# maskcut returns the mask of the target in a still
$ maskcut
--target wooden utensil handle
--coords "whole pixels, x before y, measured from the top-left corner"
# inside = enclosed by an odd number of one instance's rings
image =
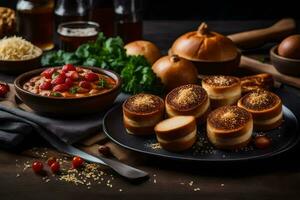
[[[241,59],[240,67],[248,69],[255,72],[262,73],[266,73],[271,74],[274,78],[276,80],[282,83],[284,83],[295,87],[300,88],[300,78],[298,77],[294,77],[282,74],[279,72],[270,64],[263,63],[254,59],[244,56],[242,56]]]
[[[239,48],[243,48],[244,49],[256,47],[270,41],[279,41],[293,33],[295,31],[296,25],[295,20],[290,18],[286,18],[279,21],[270,27],[266,28],[249,31],[233,34],[228,36]]]

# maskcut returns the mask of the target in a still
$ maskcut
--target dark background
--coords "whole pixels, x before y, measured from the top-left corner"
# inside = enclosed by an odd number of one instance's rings
[[[300,20],[300,9],[296,0],[273,1],[257,0],[241,0],[237,1],[233,0],[138,0],[143,2],[144,12],[144,19],[151,20],[179,20],[177,19],[186,20],[228,20],[237,19],[241,20],[245,19],[277,19],[285,17],[292,17]],[[17,0],[0,0],[0,6],[5,6],[14,7]],[[93,0],[100,2],[112,2],[112,0]]]

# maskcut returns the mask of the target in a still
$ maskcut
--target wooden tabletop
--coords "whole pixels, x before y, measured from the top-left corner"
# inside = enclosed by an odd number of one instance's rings
[[[141,154],[141,161],[134,165],[150,173],[150,177],[149,181],[132,183],[118,176],[109,170],[103,167],[103,181],[98,184],[94,184],[90,186],[84,185],[77,185],[59,180],[55,177],[50,176],[49,180],[34,174],[31,169],[26,169],[26,164],[30,164],[35,158],[26,153],[14,152],[0,151],[0,199],[5,200],[10,199],[14,200],[19,199],[74,199],[174,199],[276,199],[299,199],[300,193],[299,187],[300,181],[300,161],[299,156],[300,150],[298,146],[290,152],[271,159],[253,162],[247,161],[240,163],[228,163],[224,164],[208,163],[186,163],[143,157]],[[192,21],[145,21],[144,26],[145,38],[155,42],[158,46],[166,51],[177,36],[187,31],[194,29],[198,26],[198,22]],[[209,23],[214,30],[227,34],[271,25],[274,21],[214,21]],[[300,91],[286,86],[283,90],[287,90],[296,98],[300,98]],[[5,81],[13,81],[14,77],[6,75],[0,74],[0,80]],[[42,148],[46,145],[41,144],[42,149],[35,150],[45,152],[52,151]],[[292,110],[299,118],[300,110]]]

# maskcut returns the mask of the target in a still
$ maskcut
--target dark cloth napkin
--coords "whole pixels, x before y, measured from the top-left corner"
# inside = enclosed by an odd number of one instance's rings
[[[96,114],[83,116],[78,118],[66,119],[60,119],[51,117],[47,117],[39,115],[37,113],[25,111],[16,107],[10,107],[0,104],[0,148],[2,147],[7,148],[11,147],[15,147],[22,143],[26,137],[28,137],[33,134],[39,134],[43,136],[43,134],[51,134],[55,136],[64,142],[68,144],[72,144],[77,142],[82,139],[94,134],[102,132],[102,122],[105,111]],[[129,96],[121,93],[116,100],[115,105],[123,101]]]

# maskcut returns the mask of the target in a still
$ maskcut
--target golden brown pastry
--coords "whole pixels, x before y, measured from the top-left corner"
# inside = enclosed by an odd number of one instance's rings
[[[9,8],[4,7],[0,7],[0,39],[1,37],[9,35],[14,34],[15,30],[16,21],[15,12],[15,11]]]
[[[262,89],[269,90],[273,88],[274,86],[274,80],[271,74],[263,73],[261,74],[254,75],[252,76],[248,76],[241,78],[242,93],[244,94],[249,92],[254,91],[258,89]]]
[[[226,105],[232,105],[236,104],[236,103],[241,96],[241,88],[240,79],[236,77],[230,76],[223,76],[221,75],[217,76],[208,76],[202,79],[202,86],[206,91],[207,92],[210,99],[212,109],[213,108],[215,108]]]
[[[192,147],[195,142],[196,142],[197,136],[197,128],[195,118],[192,116],[176,116],[162,121],[155,126],[155,130],[157,138],[158,141],[163,148],[170,151],[174,151],[176,152],[186,150]]]
[[[238,106],[245,109],[252,114],[254,122],[254,129],[256,130],[263,131],[273,129],[279,126],[282,122],[283,113],[282,112],[282,103],[280,98],[275,94],[271,92],[263,90],[256,90],[258,91],[251,92],[243,96],[238,102]]]
[[[155,125],[163,119],[164,111],[164,101],[159,97],[154,95],[141,93],[130,97],[123,103],[123,119],[125,127],[128,133],[132,134],[141,135],[146,135],[153,134]]]
[[[224,106],[215,110],[210,113],[207,119],[207,135],[210,142],[215,146],[220,149],[237,149],[243,147],[247,145],[251,139],[253,128],[253,120],[251,114],[246,110],[242,108],[235,106]]]
[[[199,27],[197,31],[190,32],[186,33],[178,38],[173,44],[171,49],[171,53],[179,56],[189,60],[196,61],[202,60],[209,61],[225,61],[233,59],[238,56],[238,51],[234,43],[227,37],[215,32],[211,32],[208,28],[207,23],[202,23]]]
[[[179,116],[177,115],[194,116],[196,119],[197,123],[201,123],[205,122],[208,112],[209,114],[210,108],[210,102],[208,96],[206,92],[201,86],[192,84],[187,84],[189,85],[184,85],[176,88],[169,92],[165,99],[166,111],[167,115],[170,117]]]

